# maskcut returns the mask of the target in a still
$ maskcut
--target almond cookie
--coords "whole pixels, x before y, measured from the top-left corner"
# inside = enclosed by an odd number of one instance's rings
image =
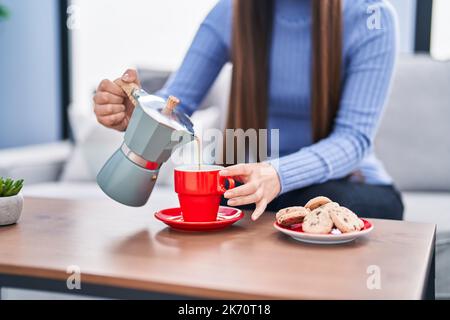
[[[303,207],[297,206],[299,207],[290,207],[282,209],[276,214],[276,217],[277,223],[283,226],[292,226],[290,225],[301,223],[306,215],[310,212],[310,210]]]
[[[333,227],[333,222],[330,217],[329,210],[321,208],[317,208],[306,215],[302,224],[302,228],[305,233],[322,234],[326,234],[330,233]]]
[[[325,204],[332,202],[329,198],[322,196],[318,196],[320,197],[316,197],[310,200],[306,203],[305,208],[310,209],[311,211],[316,209]]]
[[[330,210],[330,216],[334,224],[342,233],[346,233],[351,232],[360,231],[363,226],[362,221],[350,210],[344,207],[335,208]]]

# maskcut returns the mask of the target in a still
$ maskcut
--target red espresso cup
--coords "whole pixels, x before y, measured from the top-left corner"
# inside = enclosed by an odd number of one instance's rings
[[[178,195],[183,218],[187,222],[211,222],[217,220],[218,213],[221,197],[227,190],[235,187],[235,182],[232,178],[219,176],[219,172],[224,168],[220,166],[210,165],[202,165],[200,169],[194,165],[184,166],[175,168],[174,176],[175,184],[175,191]],[[226,187],[225,182],[228,182],[228,188]]]

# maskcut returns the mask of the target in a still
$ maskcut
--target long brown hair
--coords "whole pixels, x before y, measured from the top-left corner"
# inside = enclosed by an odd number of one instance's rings
[[[231,57],[233,65],[232,81],[228,117],[226,127],[230,129],[262,129],[267,127],[268,89],[269,75],[269,63],[274,0],[234,0],[233,15],[233,25]],[[311,96],[312,134],[314,141],[318,141],[328,136],[332,129],[334,119],[338,110],[341,87],[342,31],[342,23],[341,0],[311,0],[312,6],[312,49],[313,65],[311,78],[312,88]]]

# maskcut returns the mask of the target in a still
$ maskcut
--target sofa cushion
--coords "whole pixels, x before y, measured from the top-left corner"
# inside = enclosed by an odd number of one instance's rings
[[[72,144],[67,141],[53,143],[21,147],[8,149],[0,150],[0,177],[10,177],[14,179],[24,179],[26,186],[36,183],[40,183],[44,181],[56,181],[60,176],[64,164],[70,156],[72,148]]]
[[[418,55],[414,56],[404,55],[399,60],[391,94],[375,145],[378,156],[384,163],[388,171],[393,177],[398,186],[403,190],[450,191],[450,66],[450,62],[438,62],[425,55]]]
[[[438,232],[450,231],[450,193],[437,193],[415,192],[403,192],[402,196],[404,201],[405,209],[404,220],[409,221],[429,223],[437,224],[437,228]]]
[[[143,89],[149,93],[154,93],[161,89],[167,81],[171,74],[171,71],[155,70],[143,68],[139,68],[138,71],[140,82]]]
[[[81,108],[71,107],[69,110],[69,117],[72,128],[79,127],[78,130],[73,130],[78,134],[75,134],[75,143],[72,153],[64,167],[60,180],[64,182],[90,182],[94,181],[97,173],[106,161],[120,146],[123,141],[123,133],[108,129],[98,124],[93,114],[83,112]]]

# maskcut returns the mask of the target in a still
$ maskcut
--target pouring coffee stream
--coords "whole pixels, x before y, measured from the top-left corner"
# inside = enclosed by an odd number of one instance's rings
[[[200,138],[196,135],[194,138],[196,143],[197,151],[198,171],[199,169],[199,172],[202,168],[202,142]]]
[[[116,84],[121,87],[135,107],[124,136],[124,142],[120,147],[105,164],[98,174],[97,182],[101,189],[111,198],[125,205],[138,207],[143,205],[147,202],[156,181],[160,168],[170,157],[174,149],[196,139],[193,124],[187,115],[183,113],[181,109],[176,108],[180,102],[178,98],[171,96],[167,101],[157,96],[149,94],[135,83],[127,83],[121,80],[115,80]]]

